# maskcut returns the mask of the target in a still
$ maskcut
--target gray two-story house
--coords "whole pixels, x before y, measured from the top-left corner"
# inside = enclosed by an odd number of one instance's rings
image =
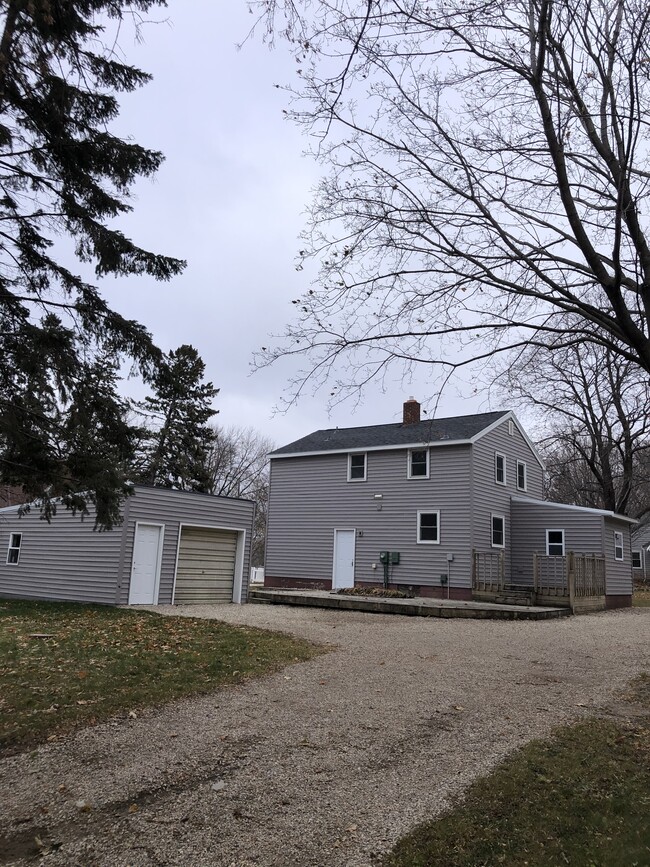
[[[504,411],[442,419],[421,420],[419,403],[411,398],[404,405],[402,423],[318,431],[272,452],[264,586],[340,589],[362,584],[407,588],[420,595],[457,599],[494,598],[510,591],[534,590],[539,600],[564,597],[567,605],[570,588],[597,600],[591,607],[618,606],[631,604],[630,519],[605,511],[551,503],[543,499],[543,461],[513,413]]]

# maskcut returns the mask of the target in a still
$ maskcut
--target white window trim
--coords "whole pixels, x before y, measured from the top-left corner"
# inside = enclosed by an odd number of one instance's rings
[[[614,557],[616,561],[620,562],[624,562],[624,554],[623,533],[619,531],[614,531]],[[620,548],[621,552],[621,557],[617,556],[617,548]],[[620,539],[620,545],[616,544],[618,539]]]
[[[416,540],[417,544],[434,545],[440,545],[441,539],[440,510],[430,509],[417,510],[417,517]],[[437,540],[423,540],[420,538],[421,528],[421,514],[436,514],[437,518]]]
[[[641,549],[632,549],[631,553],[632,563],[632,569],[643,569],[643,558]],[[637,554],[639,561],[639,565],[637,566],[634,565],[634,555]]]
[[[430,453],[428,448],[415,448],[413,449],[409,449],[407,453],[407,477],[410,479],[429,479],[430,473]],[[413,452],[418,452],[420,451],[424,451],[426,455],[426,475],[412,475],[412,468],[411,464]]]
[[[565,533],[564,529],[556,528],[558,529],[546,529],[546,556],[565,556],[566,551],[565,542]],[[549,551],[550,544],[558,545],[558,542],[550,543],[549,538],[550,533],[562,533],[562,555],[551,555]]]
[[[505,515],[496,513],[490,513],[490,531],[491,547],[499,549],[505,549],[506,545],[506,530]],[[494,529],[493,522],[495,518],[501,519],[503,526],[503,544],[496,544],[494,541]]]
[[[507,460],[506,455],[495,451],[494,466],[494,473],[495,483],[501,486],[507,486]],[[503,462],[503,481],[499,481],[497,475],[497,462],[498,458],[502,458]]]
[[[525,461],[517,460],[516,484],[517,490],[527,492],[527,464]],[[524,484],[522,488],[519,483],[519,468],[523,466]]]
[[[347,481],[354,483],[367,481],[367,452],[348,452],[347,469]],[[354,457],[363,456],[364,460],[364,474],[362,478],[351,478],[351,459]]]
[[[19,564],[22,546],[22,541],[23,533],[15,533],[11,532],[9,538],[9,542],[7,550],[6,561],[6,565],[12,566],[16,566]],[[18,551],[18,556],[15,562],[10,562],[9,556],[11,551],[16,550]],[[15,536],[19,537],[19,545],[12,545],[13,540]]]

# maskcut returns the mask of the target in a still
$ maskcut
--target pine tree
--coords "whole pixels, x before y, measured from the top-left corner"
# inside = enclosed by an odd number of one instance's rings
[[[216,433],[207,423],[217,413],[210,405],[219,391],[211,382],[203,382],[206,366],[193,346],[183,345],[164,358],[152,380],[153,395],[146,398],[140,405],[141,412],[148,417],[149,429],[144,438],[139,480],[148,484],[171,488],[207,492],[210,488],[210,477],[208,465],[208,454]]]
[[[119,112],[116,94],[132,91],[150,80],[147,74],[118,60],[106,27],[166,3],[162,0],[0,0],[0,341],[0,484],[17,485],[31,497],[63,495],[66,503],[85,510],[86,496],[70,499],[73,485],[97,501],[102,524],[109,526],[124,489],[123,458],[131,446],[116,393],[115,364],[125,357],[134,360],[145,377],[152,375],[160,356],[145,328],[111,310],[96,288],[56,257],[53,244],[59,236],[71,237],[79,261],[94,264],[96,276],[146,274],[165,281],[182,270],[184,262],[143,250],[112,225],[115,218],[131,210],[127,194],[136,177],[154,175],[163,155],[111,134],[110,125]],[[93,412],[85,416],[78,400],[91,381],[95,383]],[[92,449],[98,424],[102,432],[102,450],[83,456],[82,445]],[[74,417],[77,435],[73,443],[70,438]],[[108,423],[109,414],[118,412],[114,426]],[[102,381],[101,369],[114,371]]]

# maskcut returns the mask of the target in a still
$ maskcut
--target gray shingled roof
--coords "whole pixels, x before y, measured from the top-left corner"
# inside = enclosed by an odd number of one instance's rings
[[[339,428],[319,430],[274,451],[271,456],[280,456],[288,454],[379,448],[389,446],[401,446],[424,443],[463,441],[470,439],[508,413],[508,411],[495,412],[439,419],[432,419],[412,424],[398,423],[350,428]]]

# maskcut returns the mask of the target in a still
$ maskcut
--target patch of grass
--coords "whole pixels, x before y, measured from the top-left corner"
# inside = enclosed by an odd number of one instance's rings
[[[551,740],[532,742],[500,765],[493,773],[475,782],[461,802],[438,820],[421,826],[400,841],[384,863],[386,867],[485,867],[503,864],[513,867],[556,867],[564,864],[579,867],[632,867],[650,864],[650,677],[641,677],[627,697],[629,716],[619,723],[596,719],[561,729]]]
[[[633,594],[633,607],[650,607],[650,585],[638,585],[640,586],[635,586]]]
[[[79,725],[92,724],[123,711],[127,713],[189,695],[208,692],[219,687],[278,670],[288,664],[303,661],[323,652],[323,648],[281,633],[229,625],[215,621],[163,616],[152,613],[90,605],[0,600],[0,753],[6,754],[55,737]]]

